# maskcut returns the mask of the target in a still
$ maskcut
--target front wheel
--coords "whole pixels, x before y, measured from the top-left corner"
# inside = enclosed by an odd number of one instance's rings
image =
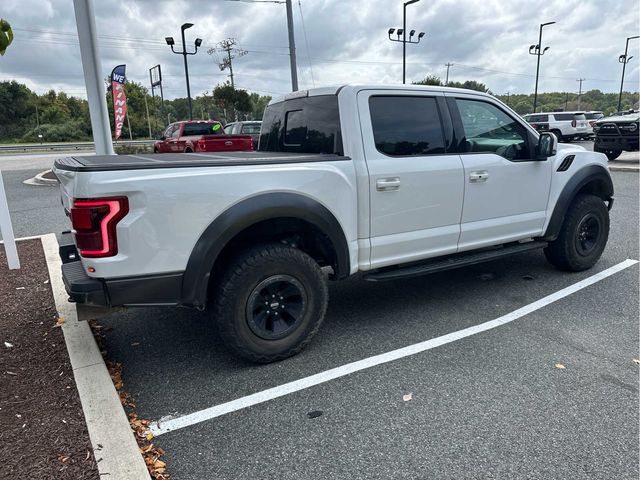
[[[324,317],[328,301],[328,291],[326,278],[319,266],[308,254],[284,244],[267,244],[247,250],[234,260],[223,275],[216,289],[214,314],[220,335],[227,347],[234,353],[246,359],[260,363],[267,363],[287,358],[300,352],[310,341],[320,327]]]
[[[594,195],[586,194],[580,194],[574,200],[566,213],[564,221],[557,239],[551,242],[544,250],[547,260],[557,268],[568,271],[581,271],[591,268],[599,259],[607,243],[609,231],[609,212],[602,199]]]
[[[595,152],[604,153],[607,157],[609,161],[612,161],[616,159],[621,155],[622,151],[623,150],[611,149],[604,149],[597,147],[594,146],[594,150]]]

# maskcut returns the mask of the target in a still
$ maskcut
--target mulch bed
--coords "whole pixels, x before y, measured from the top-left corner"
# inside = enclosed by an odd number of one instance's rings
[[[8,270],[4,249],[0,245],[0,479],[99,479],[99,476],[62,332],[59,327],[42,246],[39,240],[18,242],[21,270]]]

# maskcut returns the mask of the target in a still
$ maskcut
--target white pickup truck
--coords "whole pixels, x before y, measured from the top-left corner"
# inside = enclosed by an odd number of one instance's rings
[[[540,248],[551,263],[562,270],[577,271],[592,267],[602,254],[608,238],[613,189],[606,156],[572,145],[558,144],[555,135],[537,132],[513,111],[490,95],[459,89],[417,86],[348,85],[300,91],[272,101],[265,110],[258,150],[223,154],[195,153],[157,155],[70,157],[57,160],[53,169],[61,184],[62,202],[71,219],[72,229],[62,237],[63,278],[71,300],[89,305],[112,306],[177,305],[210,310],[222,337],[232,351],[255,362],[272,362],[298,353],[318,330],[325,314],[328,298],[327,279],[340,280],[361,271],[368,281],[390,280],[456,268]]]

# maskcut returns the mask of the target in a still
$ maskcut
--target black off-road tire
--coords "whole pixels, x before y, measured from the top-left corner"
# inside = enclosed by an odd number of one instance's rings
[[[616,159],[622,154],[622,150],[603,149],[598,147],[594,146],[594,150],[595,152],[604,153],[607,157],[609,161],[612,161]]]
[[[318,331],[324,318],[328,301],[327,279],[318,264],[306,253],[285,244],[268,244],[252,248],[239,255],[229,266],[217,284],[213,293],[214,307],[214,318],[226,347],[239,356],[257,363],[269,363],[287,358],[300,352]],[[290,327],[284,323],[287,298],[280,305],[275,295],[267,295],[280,289],[279,284],[301,294],[290,297],[298,299],[299,314]],[[266,320],[261,328],[257,316],[268,313],[253,314],[256,304],[260,308],[280,309],[282,315],[276,318],[271,314],[271,320]],[[268,290],[266,297],[274,297],[273,307],[262,307],[263,293]],[[274,330],[278,325],[282,330],[278,335],[268,331],[268,321]],[[286,320],[294,318],[290,313],[295,302],[291,300]]]
[[[549,262],[561,270],[577,272],[591,268],[599,259],[607,243],[610,223],[608,210],[602,199],[594,195],[588,194],[578,194],[568,209],[558,237],[544,249],[545,256]]]

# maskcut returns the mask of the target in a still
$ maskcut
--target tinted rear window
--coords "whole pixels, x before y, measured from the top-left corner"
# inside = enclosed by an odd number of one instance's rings
[[[555,120],[560,121],[571,121],[575,119],[576,120],[586,120],[585,116],[584,114],[562,113],[556,113],[555,115],[554,113]]]
[[[259,134],[261,129],[261,125],[259,124],[243,124],[241,129],[241,133],[244,134]]]
[[[264,114],[259,145],[259,151],[309,153],[344,154],[341,135],[341,129],[338,106],[338,100],[336,95],[324,95],[304,98],[298,98],[287,100],[268,106]]]
[[[222,134],[223,130],[219,123],[199,123],[195,124],[185,124],[183,134],[183,136],[210,135]],[[218,126],[216,130],[213,129]]]
[[[378,151],[391,156],[400,156],[423,155],[444,153],[444,141],[439,113],[435,98],[431,97],[397,96],[374,96],[369,99],[370,113],[375,144]]]
[[[548,122],[548,115],[528,115],[527,114],[526,119],[529,123],[544,122]]]
[[[586,113],[585,116],[587,120],[594,120],[599,119],[604,117],[605,116],[601,113]]]

